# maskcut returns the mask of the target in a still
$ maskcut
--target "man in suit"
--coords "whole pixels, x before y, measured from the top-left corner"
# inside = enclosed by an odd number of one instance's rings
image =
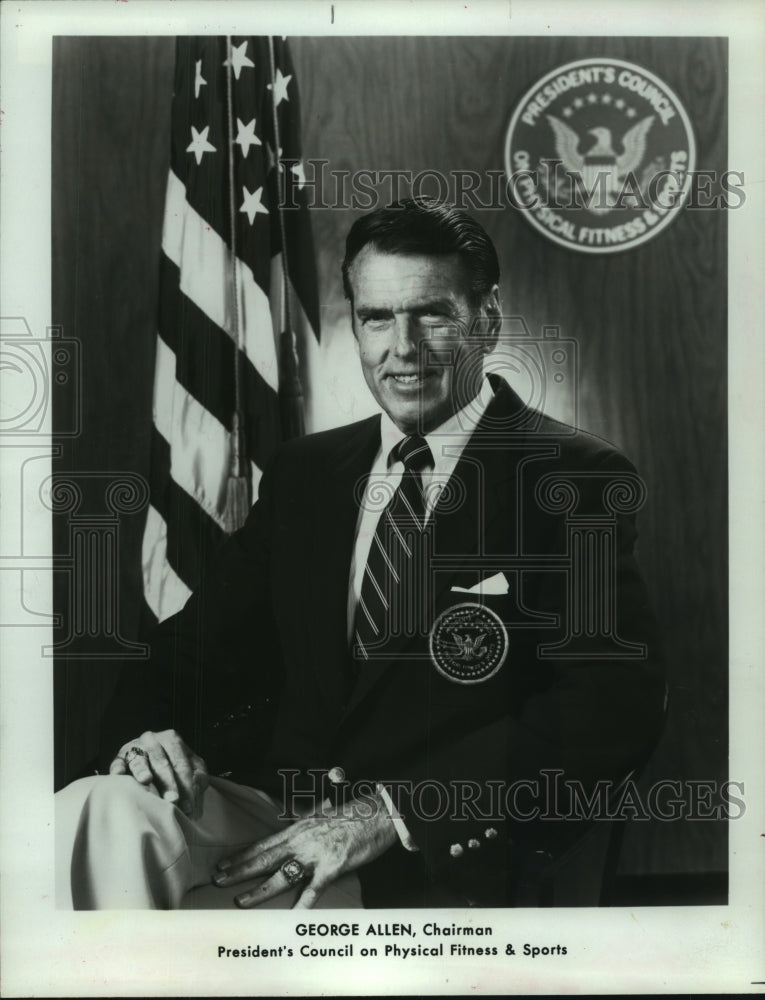
[[[642,487],[631,465],[609,443],[530,410],[503,379],[484,373],[501,328],[497,255],[484,229],[466,214],[423,198],[371,213],[354,224],[347,239],[343,278],[364,377],[383,415],[285,444],[264,472],[259,497],[244,527],[227,543],[184,610],[159,628],[146,667],[128,666],[106,723],[102,768],[112,775],[77,783],[60,842],[76,905],[180,905],[186,890],[205,881],[235,893],[236,905],[359,905],[358,874],[362,905],[511,905],[525,859],[536,850],[552,851],[572,840],[571,786],[588,795],[601,781],[617,783],[651,751],[662,722],[663,680],[652,617],[632,552]],[[114,845],[103,824],[140,813],[157,847],[150,865],[144,849]],[[151,874],[140,892],[100,890],[130,852]],[[295,820],[259,815],[267,792],[271,809],[289,808]]]

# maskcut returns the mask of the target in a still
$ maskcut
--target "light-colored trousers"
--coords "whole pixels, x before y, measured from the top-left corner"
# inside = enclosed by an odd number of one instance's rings
[[[228,888],[218,888],[210,882],[218,861],[288,825],[289,821],[279,817],[279,806],[264,792],[213,776],[205,793],[203,816],[193,820],[172,804],[165,801],[153,787],[147,789],[130,776],[93,776],[76,781],[55,794],[56,902],[59,908],[82,910],[103,909],[186,909],[235,908],[234,897],[264,881],[260,878]],[[360,883],[355,875],[345,875],[324,891],[317,904],[321,908],[361,908]],[[297,899],[299,890],[292,889],[269,900],[256,908],[290,908]]]

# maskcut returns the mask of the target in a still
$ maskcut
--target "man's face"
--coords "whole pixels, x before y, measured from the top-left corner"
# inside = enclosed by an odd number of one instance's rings
[[[351,266],[349,274],[353,295],[353,326],[359,349],[363,375],[374,397],[399,428],[407,434],[432,431],[470,400],[479,388],[482,356],[494,345],[483,337],[479,340],[468,335],[477,314],[491,319],[490,327],[496,337],[499,311],[496,288],[485,298],[479,313],[470,305],[468,279],[464,265],[457,255],[435,256],[383,253],[368,244],[360,252]],[[456,347],[453,363],[432,365],[418,347],[423,339],[436,334],[440,342],[447,333],[447,327]]]

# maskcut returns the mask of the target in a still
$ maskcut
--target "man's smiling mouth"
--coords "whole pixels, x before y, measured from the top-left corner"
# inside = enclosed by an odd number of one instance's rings
[[[392,373],[390,377],[398,384],[403,385],[415,385],[424,381],[434,373],[429,371],[422,373]]]

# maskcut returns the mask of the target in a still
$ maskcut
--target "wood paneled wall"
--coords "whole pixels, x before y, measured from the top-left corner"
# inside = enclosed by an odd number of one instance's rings
[[[668,730],[645,778],[723,780],[727,775],[726,219],[723,212],[687,211],[655,239],[636,249],[604,256],[575,254],[546,240],[511,209],[482,213],[481,220],[497,245],[503,269],[501,289],[506,312],[522,316],[533,333],[550,324],[579,343],[579,422],[620,445],[635,462],[648,485],[649,500],[640,517],[639,555],[665,634],[671,689]],[[62,455],[60,470],[132,470],[148,476],[158,254],[168,151],[173,52],[172,39],[58,38],[54,44],[53,209],[53,320],[82,342],[83,433]],[[514,104],[541,75],[567,61],[594,55],[632,60],[664,79],[683,101],[695,130],[699,168],[720,171],[727,166],[726,42],[716,39],[385,38],[295,38],[291,43],[302,99],[304,155],[329,160],[329,170],[501,170],[505,132]],[[313,212],[319,271],[323,340],[311,390],[315,427],[363,416],[371,405],[354,373],[356,362],[338,275],[345,233],[356,213],[349,209]],[[94,748],[95,727],[112,682],[107,666],[70,660],[56,668],[57,781],[67,781]],[[644,833],[635,823],[627,840],[624,869],[635,872],[720,871],[727,866],[725,827],[709,823],[665,823]],[[120,614],[124,635],[135,636],[139,621],[141,516],[124,518],[121,528]]]

